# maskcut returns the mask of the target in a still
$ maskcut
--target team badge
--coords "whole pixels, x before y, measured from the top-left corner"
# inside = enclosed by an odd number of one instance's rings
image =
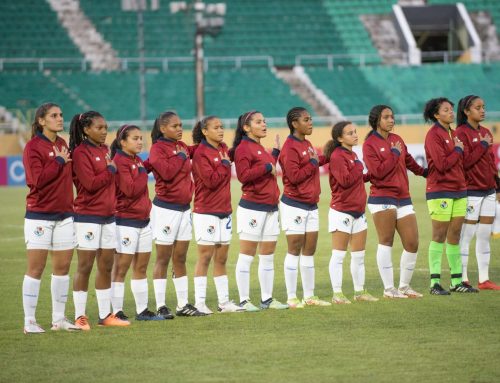
[[[96,157],[95,159],[96,161],[100,161],[100,157]]]
[[[129,246],[131,242],[129,238],[128,237],[124,237],[121,241],[122,245],[127,246]]]
[[[385,148],[381,148],[380,151],[383,152],[385,151]]]
[[[215,227],[212,225],[210,225],[207,230],[208,233],[212,235],[215,233]]]
[[[306,150],[305,152],[304,150],[302,154],[305,156],[307,154]]]
[[[294,220],[295,223],[297,224],[301,224],[302,222],[302,217],[300,216],[296,216]]]
[[[343,223],[345,226],[349,226],[350,222],[350,219],[349,218],[345,218],[343,221]]]
[[[170,226],[165,226],[163,229],[163,233],[167,235],[169,235],[171,233],[171,229]]]
[[[467,209],[467,213],[471,214],[472,213],[474,212],[474,207],[472,206],[468,206]]]
[[[94,235],[93,233],[89,231],[89,233],[88,231],[85,235],[85,239],[88,241],[92,241],[94,239]]]
[[[261,155],[262,153],[260,150],[258,152],[257,150],[257,154]]]
[[[220,160],[218,158],[214,158],[214,161],[217,162]]]
[[[382,204],[382,209],[385,210],[389,209],[389,205],[388,204],[384,204],[383,206]]]
[[[440,205],[440,206],[442,209],[446,209],[448,206],[447,202],[446,201],[442,201]]]
[[[34,232],[35,235],[39,237],[43,236],[44,235],[44,231],[42,226],[37,226]]]
[[[446,143],[449,143],[449,140],[445,140]]]
[[[257,225],[257,221],[255,219],[251,219],[249,222],[250,227],[255,228]]]
[[[478,140],[478,138],[476,137],[475,138],[474,137],[472,141],[474,142],[477,142]]]

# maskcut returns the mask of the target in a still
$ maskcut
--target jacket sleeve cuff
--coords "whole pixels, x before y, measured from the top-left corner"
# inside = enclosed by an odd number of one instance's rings
[[[187,158],[187,156],[184,152],[180,152],[176,154],[184,160],[188,159]]]
[[[463,149],[457,146],[455,146],[454,150],[458,152],[459,154],[463,154]]]
[[[58,155],[55,159],[59,164],[64,165],[66,161],[65,161],[63,157],[59,156]]]
[[[481,144],[484,148],[488,148],[489,146],[488,142],[484,141],[479,142],[481,143]]]
[[[272,171],[272,164],[270,163],[266,163],[265,166],[266,169],[266,173],[268,173]]]
[[[319,165],[318,161],[316,159],[312,158],[308,161],[311,163],[316,167],[320,166]]]
[[[272,153],[271,153],[273,157],[277,158],[279,156],[280,152],[280,150],[276,148],[273,148]]]
[[[427,169],[429,168],[425,168],[422,175],[424,178],[427,178],[429,170]]]
[[[116,168],[112,165],[108,165],[107,168],[107,170],[114,174],[116,173]]]
[[[226,159],[224,159],[221,161],[224,166],[226,166],[230,167],[231,165],[230,161]]]
[[[400,154],[401,154],[399,150],[395,148],[391,148],[391,152],[392,152],[398,156],[400,156]]]
[[[139,173],[147,173],[147,172],[146,168],[142,167],[139,167]]]

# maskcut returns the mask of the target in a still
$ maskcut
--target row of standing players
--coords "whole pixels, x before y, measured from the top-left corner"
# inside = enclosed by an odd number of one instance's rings
[[[213,313],[205,304],[208,268],[212,259],[219,312],[254,311],[352,303],[342,292],[342,265],[349,245],[351,256],[350,269],[357,301],[378,301],[366,289],[364,260],[367,231],[365,182],[372,182],[368,203],[378,235],[377,263],[384,287],[383,296],[389,298],[419,298],[423,295],[410,286],[418,249],[418,228],[409,192],[407,170],[427,178],[426,197],[432,224],[432,240],[429,247],[430,294],[450,295],[440,284],[442,254],[445,249],[451,272],[451,291],[464,293],[477,292],[469,283],[466,275],[469,244],[475,233],[480,289],[500,289],[488,278],[489,244],[499,182],[491,148],[492,134],[479,124],[484,118],[484,101],[473,94],[460,100],[458,108],[458,129],[449,128],[454,121],[453,103],[445,98],[432,99],[425,105],[424,118],[434,124],[426,136],[425,147],[428,169],[420,167],[408,152],[402,138],[393,133],[395,115],[388,105],[376,105],[369,113],[369,124],[372,129],[362,148],[367,171],[352,149],[358,142],[356,127],[345,120],[334,125],[323,155],[318,155],[306,137],[313,132],[312,118],[306,109],[297,106],[287,113],[290,134],[281,149],[278,136],[271,154],[259,142],[267,133],[264,116],[256,110],[239,116],[233,147],[229,149],[223,142],[224,130],[219,118],[209,115],[193,127],[193,147],[182,142],[182,122],[174,112],[163,112],[155,121],[149,158],[143,162],[138,156],[142,149],[142,133],[136,125],[122,125],[110,149],[104,144],[107,134],[106,120],[98,112],[90,111],[74,116],[71,122],[69,148],[57,132],[63,131],[63,115],[58,105],[51,103],[40,106],[36,112],[32,138],[26,146],[23,158],[29,190],[25,219],[25,232],[28,266],[23,283],[24,333],[44,333],[35,318],[41,278],[49,251],[52,255],[52,330],[91,330],[86,308],[89,278],[95,261],[97,266],[95,285],[99,314],[98,324],[104,326],[126,326],[131,324],[123,310],[125,276],[132,265],[131,289],[136,303],[136,320],[161,320],[175,318],[165,303],[168,264],[172,259],[173,281],[177,298],[176,316],[203,316]],[[332,253],[329,265],[333,294],[332,302],[321,299],[314,294],[315,280],[314,257],[318,236],[319,167],[328,163],[331,192],[328,229],[332,236]],[[232,228],[230,186],[232,161],[235,165],[237,176],[242,185],[242,195],[236,213],[240,246],[236,269],[239,305],[229,299],[226,265]],[[281,213],[281,225],[286,234],[288,248],[284,263],[285,280],[288,297],[286,305],[273,298],[274,254],[279,233],[278,206]],[[186,258],[193,225],[198,252],[194,273],[195,305],[189,304]],[[76,243],[78,264],[73,284],[75,325],[65,318],[65,308],[69,287],[69,268]],[[148,310],[148,286],[146,275],[154,238],[157,252],[153,280],[157,311]],[[261,292],[261,303],[257,306],[250,301],[250,268],[258,249],[258,275]],[[391,250],[396,230],[402,241],[399,287],[395,288]],[[147,183],[149,171],[154,173],[156,197],[150,202]],[[283,172],[284,191],[281,200],[276,177],[276,165],[278,161]],[[303,299],[298,299],[296,291],[299,269],[303,288]],[[73,202],[73,182],[78,194]],[[189,208],[194,191],[193,214]]]

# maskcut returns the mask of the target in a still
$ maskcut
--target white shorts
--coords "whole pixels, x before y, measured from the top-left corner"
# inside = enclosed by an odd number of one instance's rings
[[[340,212],[330,208],[328,216],[329,223],[328,230],[330,232],[339,231],[344,232],[349,234],[353,234],[361,232],[367,229],[367,222],[365,214],[358,218],[355,218],[351,215],[346,213]]]
[[[307,232],[315,232],[319,231],[319,222],[318,209],[312,210],[307,210],[292,206],[291,206],[282,202],[280,203],[281,221],[282,230],[286,232],[286,235],[291,235],[304,234]]]
[[[397,218],[396,219],[398,220],[406,216],[413,214],[415,214],[414,209],[412,204],[398,207],[396,205],[388,204],[369,204],[367,205],[369,210],[372,215],[381,211],[384,211],[390,209],[396,209]]]
[[[278,211],[268,212],[248,209],[238,206],[237,211],[237,232],[242,240],[254,241],[255,242],[267,241],[272,242],[276,241],[280,232],[279,223],[279,215]]]
[[[75,222],[75,226],[77,242],[77,248],[83,250],[112,249],[116,249],[116,223],[103,224],[79,222]]]
[[[158,245],[171,245],[176,241],[190,241],[192,238],[192,231],[191,210],[189,209],[183,212],[160,207],[153,204],[151,214],[151,221],[153,229],[153,238]]]
[[[152,232],[151,225],[149,224],[143,228],[138,228],[127,226],[116,225],[117,246],[116,249],[117,253],[134,255],[136,253],[147,253],[152,251]]]
[[[467,207],[465,219],[470,220],[477,221],[480,216],[487,217],[494,217],[496,214],[496,194],[495,193],[485,196],[467,196]]]
[[[25,219],[24,228],[25,241],[27,249],[32,249],[51,250],[58,251],[74,249],[76,242],[73,217],[69,217],[63,220],[57,221],[30,219]]]
[[[193,222],[195,237],[198,244],[203,245],[223,244],[224,245],[229,244],[232,236],[232,219],[231,215],[225,218],[220,218],[214,215],[193,213]]]

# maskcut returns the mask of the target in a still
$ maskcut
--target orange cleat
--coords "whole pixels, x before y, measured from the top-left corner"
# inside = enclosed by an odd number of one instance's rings
[[[79,327],[80,329],[84,331],[89,331],[91,328],[88,319],[88,317],[84,315],[82,315],[75,320],[75,326]]]
[[[489,280],[487,280],[478,284],[478,288],[481,290],[500,290],[500,286]]]
[[[121,326],[121,327],[125,326],[129,326],[131,323],[127,320],[123,320],[119,318],[114,314],[110,313],[107,317],[103,319],[99,319],[98,324],[100,326]]]

